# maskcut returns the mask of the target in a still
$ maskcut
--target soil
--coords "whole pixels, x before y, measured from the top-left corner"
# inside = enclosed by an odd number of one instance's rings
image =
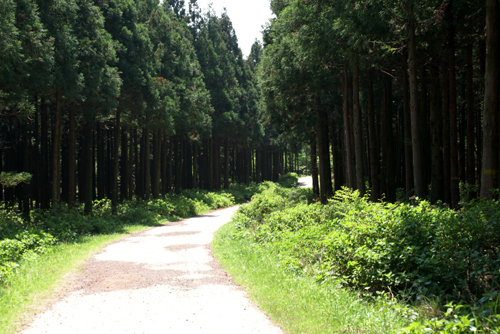
[[[240,334],[249,333],[284,333],[252,302],[248,299],[245,291],[233,282],[231,278],[220,266],[213,256],[210,244],[217,229],[227,222],[238,207],[233,207],[154,228],[132,235],[108,246],[86,263],[81,274],[76,275],[59,300],[42,313],[37,315],[31,324],[27,325],[22,333],[216,333]]]

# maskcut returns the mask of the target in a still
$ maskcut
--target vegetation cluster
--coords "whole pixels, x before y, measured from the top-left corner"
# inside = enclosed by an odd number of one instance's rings
[[[421,319],[400,332],[415,333],[425,332],[446,333],[497,333],[500,327],[500,250],[499,233],[500,205],[498,201],[474,201],[458,212],[443,206],[435,206],[426,201],[416,201],[394,204],[370,201],[368,196],[360,197],[359,192],[346,189],[339,190],[326,206],[311,202],[313,195],[310,189],[287,189],[277,186],[273,186],[254,197],[250,203],[242,206],[234,218],[237,230],[236,237],[249,239],[270,250],[280,259],[281,270],[312,275],[318,283],[354,289],[362,296],[370,299],[379,296],[413,304],[417,308],[398,307],[411,320]]]
[[[0,291],[8,286],[9,277],[15,274],[18,267],[46,252],[50,252],[61,243],[75,243],[90,235],[117,233],[121,232],[125,226],[132,225],[155,226],[167,221],[172,221],[201,214],[214,209],[226,207],[249,200],[252,195],[265,189],[266,185],[251,184],[246,186],[235,184],[228,189],[217,193],[204,190],[194,189],[184,191],[180,194],[170,194],[161,198],[147,201],[141,200],[123,202],[117,207],[118,215],[113,214],[110,200],[94,201],[94,215],[84,215],[84,209],[83,205],[78,206],[71,209],[61,205],[57,211],[33,210],[29,221],[20,213],[4,210],[0,211]]]

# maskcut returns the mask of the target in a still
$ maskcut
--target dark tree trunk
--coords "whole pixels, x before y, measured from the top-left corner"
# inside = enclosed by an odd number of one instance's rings
[[[161,130],[159,129],[154,132],[153,137],[153,162],[152,185],[152,195],[154,199],[159,198],[160,194],[160,188],[161,154]]]
[[[52,192],[51,196],[52,202],[52,207],[57,210],[57,205],[59,201],[60,195],[60,168],[61,134],[61,124],[62,120],[61,105],[61,101],[62,99],[61,94],[58,90],[56,93],[56,106],[53,137],[52,154]]]
[[[355,185],[354,179],[354,175],[352,175],[353,154],[352,150],[351,137],[351,131],[349,115],[349,91],[348,86],[349,82],[347,66],[347,61],[344,65],[343,88],[343,115],[344,135],[344,139],[345,153],[346,157],[345,162],[346,176],[347,186],[352,189]]]
[[[408,59],[409,73],[410,95],[411,132],[412,136],[413,173],[414,179],[415,193],[418,197],[423,198],[425,197],[425,187],[423,175],[424,168],[422,158],[422,154],[420,134],[419,124],[418,103],[417,105],[418,95],[417,81],[416,58],[415,24],[413,16],[407,26],[408,34],[408,44],[409,48]]]
[[[224,189],[228,189],[229,187],[229,145],[228,140],[229,139],[225,138],[224,143]]]
[[[451,203],[451,197],[450,154],[450,134],[449,111],[449,86],[448,63],[447,61],[443,61],[441,65],[441,77],[442,101],[443,123],[443,172],[444,194],[444,203]]]
[[[128,192],[129,188],[128,181],[128,170],[129,158],[128,154],[129,152],[128,137],[128,133],[127,128],[124,127],[121,132],[121,148],[120,171],[120,201],[123,201],[129,197]]]
[[[498,121],[500,90],[500,68],[499,59],[500,37],[500,7],[498,0],[486,0],[486,33],[487,37],[486,46],[487,50],[486,55],[485,82],[484,104],[483,117],[483,152],[481,186],[480,194],[481,198],[492,199],[493,197],[491,190],[498,187],[498,167],[499,163],[498,158],[499,147],[498,136]]]
[[[405,184],[406,194],[407,198],[409,198],[414,187],[412,149],[411,120],[409,87],[408,68],[408,57],[402,57],[403,79],[403,98],[404,120],[404,138],[405,160]],[[404,54],[407,56],[407,53]]]
[[[448,21],[450,25],[449,32],[449,64],[449,98],[450,138],[449,136],[450,144],[450,165],[451,187],[451,204],[452,208],[457,209],[460,198],[459,197],[459,172],[458,149],[458,128],[457,105],[455,63],[455,33],[453,13],[453,0],[450,0],[447,8],[448,14]]]
[[[378,150],[376,137],[375,130],[375,115],[373,89],[372,73],[369,70],[367,81],[367,102],[368,124],[369,141],[370,159],[370,172],[372,189],[371,198],[374,202],[380,200],[379,171],[379,163],[380,151]]]
[[[120,120],[120,109],[116,109],[116,115],[114,131],[114,136],[113,159],[113,166],[111,178],[112,182],[111,196],[112,206],[112,213],[116,215],[117,214],[118,198],[118,186],[119,164],[119,155],[120,133],[120,125],[121,127]]]
[[[25,119],[22,125],[22,133],[23,139],[22,143],[23,159],[23,171],[30,173],[31,172],[29,155],[30,145],[31,137],[30,139],[28,128],[28,119]],[[23,183],[22,188],[23,200],[22,211],[24,216],[29,220],[30,212],[30,184]]]
[[[474,122],[475,117],[474,104],[473,70],[473,51],[472,44],[468,44],[467,49],[467,122],[467,182],[470,188],[476,184],[475,171],[476,164],[475,157],[475,145]],[[472,191],[469,194],[469,199],[473,199],[477,196],[476,192]]]
[[[355,179],[356,181],[356,187],[360,194],[360,196],[364,196],[365,190],[364,182],[363,163],[363,147],[362,128],[361,111],[359,101],[359,63],[356,55],[354,66],[353,77],[353,105],[354,141],[355,145],[356,175]]]
[[[199,187],[198,178],[198,161],[199,149],[199,145],[198,141],[195,141],[193,145],[193,177],[192,175],[193,181],[193,188],[197,188]]]
[[[182,153],[183,149],[182,146],[183,142],[180,136],[176,134],[175,139],[175,164],[176,168],[175,173],[175,192],[179,194],[181,192],[182,188],[182,174],[183,168]]]
[[[332,188],[331,176],[330,155],[328,135],[328,118],[326,112],[321,108],[319,96],[316,99],[317,132],[317,137],[319,156],[320,192],[320,199],[322,204],[327,204],[327,199],[332,196],[333,191]]]
[[[385,193],[387,201],[392,202],[396,201],[395,177],[396,177],[393,155],[394,146],[393,142],[392,123],[392,78],[385,74],[383,81],[383,89],[384,87],[382,112],[380,117],[381,125],[382,158],[382,189]]]
[[[167,179],[166,184],[167,182],[167,187],[166,191],[169,192],[172,190],[173,176],[173,158],[174,146],[173,137],[169,137],[169,149],[167,159],[168,168],[167,175]]]
[[[84,210],[85,215],[89,215],[92,213],[93,181],[94,158],[93,147],[93,120],[85,122],[84,126],[85,148],[84,147],[85,152],[84,156],[85,160],[84,165],[84,171],[85,175],[84,180],[84,185],[85,189],[84,194],[84,201],[85,205]]]
[[[97,124],[97,132],[96,139],[98,144],[97,155],[97,185],[98,199],[104,199],[106,195],[105,193],[106,183],[107,183],[105,170],[108,166],[105,158],[106,154],[105,150],[106,146],[104,136],[105,138],[105,131],[102,123],[98,121]]]
[[[144,140],[143,142],[144,146],[144,167],[142,171],[143,175],[144,185],[144,199],[149,200],[151,192],[151,175],[150,144],[150,140],[149,129],[146,125],[143,130],[143,134]],[[142,147],[141,150],[142,152]]]
[[[136,138],[136,130],[134,129],[135,130],[130,129],[130,141],[128,159],[127,173],[128,195],[127,199],[130,200],[133,198],[135,189],[134,184],[134,162],[135,158]]]
[[[69,122],[68,145],[68,197],[67,195],[68,205],[70,208],[74,206],[76,201],[76,123],[74,110],[70,106],[69,111]]]
[[[442,113],[439,92],[439,66],[436,64],[431,64],[430,69],[430,111],[431,133],[431,166],[432,164],[431,173],[431,202],[434,203],[438,200],[443,200],[444,196],[443,168],[442,141]]]
[[[315,140],[311,140],[311,171],[313,183],[313,194],[317,197],[319,197],[319,190],[318,171],[316,145]]]

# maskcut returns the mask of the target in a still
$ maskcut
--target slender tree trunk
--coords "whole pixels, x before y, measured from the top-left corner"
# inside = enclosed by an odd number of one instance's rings
[[[161,130],[157,129],[153,135],[153,164],[152,187],[152,195],[154,199],[159,198],[160,194],[160,188],[161,154]]]
[[[317,137],[319,156],[320,192],[320,199],[322,204],[327,204],[327,199],[332,196],[333,191],[332,188],[331,176],[330,155],[328,135],[328,119],[326,113],[321,107],[320,102],[320,98],[316,96],[316,104],[317,128]]]
[[[127,199],[130,200],[133,198],[135,189],[134,188],[134,162],[135,158],[136,136],[136,130],[134,129],[130,129],[129,131],[130,135],[129,150],[128,158],[127,175],[128,180],[127,181],[128,186]]]
[[[409,198],[414,187],[412,148],[411,120],[410,103],[409,84],[408,71],[408,67],[407,60],[408,62],[407,52],[405,52],[406,58],[402,56],[403,78],[403,98],[404,120],[404,138],[405,160],[405,182],[406,196]]]
[[[438,200],[443,200],[444,196],[443,170],[442,139],[442,114],[439,93],[439,66],[436,64],[431,64],[430,69],[430,110],[431,132],[431,166],[432,164],[431,173],[431,202],[434,203]]]
[[[441,65],[442,110],[443,114],[443,172],[444,194],[444,203],[451,203],[451,192],[450,161],[450,132],[449,125],[450,127],[449,118],[449,86],[448,63],[445,59]]]
[[[451,202],[452,208],[457,209],[460,198],[459,195],[459,172],[458,149],[458,128],[457,105],[455,63],[455,33],[453,13],[453,0],[450,0],[447,9],[449,14],[448,21],[450,25],[449,34],[449,80],[449,86],[450,134],[449,141],[450,139],[450,156],[451,190]]]
[[[374,99],[373,92],[373,86],[372,75],[371,71],[368,72],[367,91],[367,102],[368,124],[369,139],[370,161],[370,172],[372,188],[371,199],[375,202],[380,199],[379,172],[379,161],[380,153],[377,147],[377,143],[375,135]]]
[[[415,189],[415,193],[418,197],[423,198],[425,197],[425,187],[423,175],[424,165],[423,167],[419,122],[418,106],[417,102],[418,98],[417,80],[416,61],[416,53],[415,26],[414,17],[412,17],[407,27],[408,33],[409,58],[408,59],[409,73],[410,95],[411,132],[412,136],[413,171]]]
[[[182,172],[183,168],[182,153],[183,149],[182,146],[183,142],[180,136],[181,135],[176,135],[175,138],[175,150],[176,154],[175,161],[176,166],[175,177],[175,191],[176,193],[180,193],[182,189]]]
[[[354,135],[356,167],[356,187],[360,194],[360,196],[364,196],[365,190],[364,182],[363,163],[363,147],[362,128],[361,111],[359,101],[359,62],[356,54],[354,66],[353,77],[353,105]]]
[[[474,122],[475,117],[474,104],[473,72],[473,50],[472,45],[470,42],[467,47],[467,95],[467,182],[469,187],[473,187],[476,182],[475,173],[476,175],[475,168],[476,164],[475,159],[475,145]],[[472,199],[476,197],[476,192],[472,191],[469,194],[469,199]]]
[[[70,106],[69,111],[69,122],[68,145],[68,205],[70,208],[74,206],[76,201],[76,123],[74,110]]]
[[[319,188],[318,171],[317,158],[316,145],[315,140],[311,140],[311,171],[313,183],[313,194],[317,197],[319,197]]]
[[[129,150],[128,139],[128,132],[126,127],[124,127],[121,132],[121,148],[120,171],[120,201],[123,201],[128,198],[128,188],[129,190],[128,181],[128,165],[129,161],[128,154]]]
[[[84,185],[85,189],[84,194],[84,201],[85,205],[84,210],[85,215],[90,215],[92,212],[92,204],[93,190],[92,192],[93,182],[94,156],[93,149],[93,119],[85,122],[84,126],[85,148],[84,147],[85,152],[84,159],[85,157],[84,168]]]
[[[144,147],[144,169],[142,170],[144,183],[144,199],[149,200],[151,192],[151,175],[150,144],[150,140],[149,129],[146,125],[143,130],[144,142],[143,141]]]
[[[228,189],[229,187],[229,145],[228,140],[229,139],[225,138],[224,143],[224,189]]]
[[[61,107],[61,100],[62,98],[59,89],[56,93],[56,106],[54,128],[53,140],[52,167],[52,192],[51,196],[53,208],[57,210],[57,205],[59,201],[60,193],[60,162],[61,140],[61,124],[62,120]]]
[[[353,154],[352,153],[351,136],[349,114],[349,101],[348,86],[349,80],[348,76],[347,61],[344,65],[343,90],[343,114],[344,136],[344,141],[346,158],[346,162],[345,166],[347,175],[347,186],[352,189],[354,186],[354,175],[352,175]]]
[[[382,112],[380,117],[381,125],[382,159],[382,189],[385,193],[387,201],[392,202],[396,201],[395,177],[396,177],[393,151],[394,151],[393,135],[392,128],[392,78],[386,74],[383,79],[384,96],[383,101]]]
[[[120,125],[121,127],[120,120],[120,109],[116,109],[116,115],[114,131],[114,136],[113,159],[113,166],[111,178],[112,180],[111,198],[112,204],[112,212],[115,216],[117,214],[118,198],[118,186],[119,164],[119,155],[120,133]]]
[[[23,159],[23,171],[30,173],[31,172],[30,165],[29,153],[30,147],[30,139],[28,128],[28,119],[25,119],[22,125],[22,131],[23,139],[22,143]],[[30,184],[25,183],[22,185],[23,203],[22,207],[23,215],[29,220],[30,212]]]
[[[167,160],[168,165],[167,178],[167,192],[169,192],[172,190],[173,174],[173,157],[174,147],[173,138],[172,135],[169,139],[169,148]]]
[[[483,152],[481,186],[480,194],[481,198],[492,199],[493,197],[492,189],[498,187],[498,154],[499,150],[498,133],[499,128],[498,121],[500,90],[500,65],[499,61],[500,37],[500,6],[498,0],[486,0],[486,33],[487,37],[486,46],[487,50],[486,55],[485,84],[483,119]]]
[[[193,145],[193,188],[199,188],[198,177],[198,161],[199,149],[199,145],[198,141],[195,141]]]

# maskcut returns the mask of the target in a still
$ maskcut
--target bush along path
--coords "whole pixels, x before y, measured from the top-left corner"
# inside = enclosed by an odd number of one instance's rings
[[[333,307],[323,320],[326,327],[339,325],[334,330],[327,328],[309,333],[352,332],[377,333],[500,333],[500,327],[500,206],[499,201],[472,201],[459,212],[422,201],[393,204],[372,202],[349,189],[339,190],[326,206],[313,202],[312,191],[305,189],[287,189],[275,186],[255,196],[250,203],[242,206],[222,235],[228,247],[233,247],[237,250],[250,247],[271,258],[280,275],[291,281],[305,275],[315,280],[318,286],[337,288],[352,292],[374,306],[370,316],[387,312],[387,319],[395,314],[402,320],[381,321],[382,327],[374,323],[370,330],[364,322],[346,323],[344,310]],[[310,296],[302,302],[307,303],[314,299]],[[216,235],[216,242],[223,243]],[[336,298],[332,292],[329,298]]]
[[[171,333],[283,333],[280,329],[272,324],[263,313],[245,297],[245,292],[233,283],[231,279],[219,266],[211,254],[210,244],[215,230],[229,221],[237,206],[206,214],[150,229],[133,235],[118,242],[109,245],[86,264],[81,274],[74,280],[69,293],[46,312],[37,316],[34,321],[23,333]]]
[[[145,201],[137,200],[125,202],[119,205],[117,215],[112,214],[110,201],[100,201],[95,203],[95,209],[92,215],[83,216],[83,206],[70,209],[61,205],[57,212],[45,211],[33,211],[29,219],[14,210],[0,212],[0,333],[14,333],[21,323],[28,321],[33,314],[49,304],[67,280],[67,274],[81,267],[83,262],[87,260],[107,243],[115,241],[130,233],[139,231],[183,218],[202,214],[214,209],[231,206],[249,200],[253,194],[270,186],[267,184],[231,185],[228,190],[216,193],[202,190],[187,190],[180,194],[170,194],[157,200]]]

